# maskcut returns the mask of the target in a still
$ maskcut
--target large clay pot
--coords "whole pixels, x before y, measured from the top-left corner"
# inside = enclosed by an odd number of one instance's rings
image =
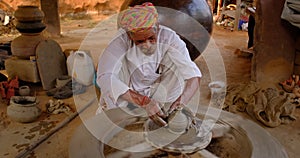
[[[37,100],[36,102],[36,97],[32,97],[28,96],[24,97],[25,96],[12,96],[10,100],[10,104],[7,108],[7,114],[12,120],[23,123],[27,123],[35,121],[41,114],[41,109],[37,106],[38,104]]]
[[[159,15],[159,20],[160,24],[167,26],[176,31],[179,35],[185,42],[189,51],[191,59],[194,60],[203,52],[207,45],[210,39],[210,35],[212,31],[213,18],[211,10],[206,0],[125,0],[121,7],[121,11],[126,9],[130,6],[132,6],[146,2],[150,2],[154,4],[157,8]],[[189,18],[188,18],[184,15],[189,15]],[[198,21],[198,24],[194,23]]]
[[[30,59],[30,56],[35,56],[36,52],[36,48],[39,43],[43,40],[45,40],[45,37],[39,34],[38,35],[34,34],[22,34],[22,35],[14,39],[11,44],[12,55],[16,56],[20,58]]]
[[[39,33],[43,31],[46,27],[46,25],[44,23],[40,22],[29,22],[31,23],[25,22],[27,23],[22,22],[18,22],[16,26],[16,29],[21,33]]]
[[[14,15],[16,19],[20,22],[38,22],[42,21],[45,15],[44,15],[43,11],[42,11],[37,7],[39,6],[24,5],[20,5],[22,6],[18,6],[18,8],[15,12]]]

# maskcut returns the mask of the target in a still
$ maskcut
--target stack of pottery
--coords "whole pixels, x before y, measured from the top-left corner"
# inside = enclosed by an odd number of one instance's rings
[[[16,29],[22,34],[11,41],[11,46],[12,58],[6,59],[5,64],[5,68],[8,74],[8,78],[12,78],[18,76],[20,80],[29,82],[33,82],[35,83],[40,81],[40,78],[38,72],[36,61],[36,48],[41,42],[46,40],[45,37],[40,33],[47,27],[42,21],[45,15],[37,6],[18,6],[18,8],[15,12],[14,15],[17,21]]]
[[[15,12],[14,15],[17,20],[17,23],[16,28],[21,34],[22,35],[18,37],[13,40],[11,44],[12,54],[13,55],[18,57],[21,58],[29,59],[31,55],[32,56],[35,56],[35,49],[39,42],[45,39],[41,34],[41,33],[46,27],[46,26],[42,21],[45,15],[44,14],[38,7],[39,6],[25,6],[21,5],[23,6],[18,6],[18,8]]]

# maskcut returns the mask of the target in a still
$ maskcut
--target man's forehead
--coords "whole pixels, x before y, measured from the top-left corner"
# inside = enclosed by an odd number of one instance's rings
[[[135,40],[144,40],[150,38],[148,37],[156,36],[156,32],[155,29],[148,29],[150,30],[146,30],[138,32],[131,32],[129,33],[132,39]]]

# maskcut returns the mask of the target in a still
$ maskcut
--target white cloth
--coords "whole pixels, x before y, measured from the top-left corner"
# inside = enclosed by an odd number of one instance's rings
[[[281,18],[288,21],[289,22],[293,25],[299,28],[300,28],[300,1],[298,0],[286,0],[281,14]]]
[[[190,59],[188,51],[185,44],[174,31],[164,26],[160,25],[158,34],[156,51],[152,56],[147,56],[142,53],[128,37],[124,30],[120,29],[116,37],[111,41],[109,45],[102,54],[99,59],[97,74],[97,83],[100,87],[101,93],[100,104],[106,103],[108,108],[112,108],[127,105],[127,102],[118,97],[130,89],[132,89],[143,95],[146,95],[162,102],[171,102],[176,100],[182,92],[184,85],[184,80],[194,77],[201,77],[201,72],[195,63]]]

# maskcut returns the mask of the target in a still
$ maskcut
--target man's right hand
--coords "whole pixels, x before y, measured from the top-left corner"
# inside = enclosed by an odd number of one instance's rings
[[[168,124],[162,119],[165,118],[166,118],[166,114],[162,111],[160,106],[158,102],[153,99],[149,98],[148,96],[144,96],[132,90],[129,90],[121,96],[122,99],[127,100],[127,101],[138,105],[146,110],[148,115],[153,121],[154,122],[160,126],[165,126]]]
[[[165,113],[162,110],[158,102],[153,99],[151,99],[149,103],[144,107],[147,112],[150,119],[158,125],[161,126],[165,126],[168,124],[162,119],[167,117]]]

